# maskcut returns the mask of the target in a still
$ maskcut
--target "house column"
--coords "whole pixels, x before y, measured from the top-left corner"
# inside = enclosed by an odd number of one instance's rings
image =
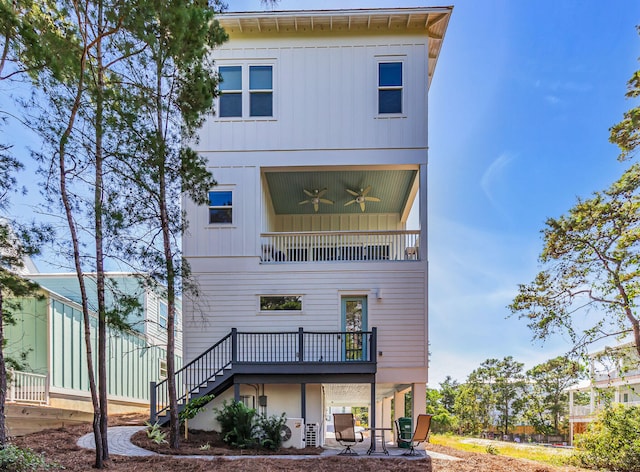
[[[426,384],[422,383],[412,384],[412,415],[413,425],[415,428],[416,421],[419,414],[426,414]]]
[[[370,412],[369,425],[371,427],[375,427],[376,423],[376,407],[377,409],[376,400],[376,395],[375,382],[370,383],[370,403],[369,414]]]
[[[393,419],[394,421],[404,416],[405,414],[405,391],[396,391],[394,394],[394,412]]]
[[[569,394],[569,445],[573,445],[573,435],[574,425],[573,421],[574,411],[574,391],[570,389]]]
[[[382,403],[382,417],[381,426],[387,428],[391,428],[392,426],[391,413],[391,409],[392,397],[390,396],[383,399],[381,403]],[[390,432],[385,432],[385,441],[391,440],[392,436],[392,432],[388,431]]]

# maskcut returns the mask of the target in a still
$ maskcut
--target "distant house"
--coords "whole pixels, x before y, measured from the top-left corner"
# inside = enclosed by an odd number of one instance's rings
[[[214,406],[230,397],[270,414],[285,412],[308,445],[321,443],[329,427],[333,408],[368,407],[369,425],[391,427],[392,401],[403,406],[406,392],[413,392],[411,412],[396,406],[395,417],[424,413],[428,363],[428,299],[427,216],[428,94],[452,8],[409,8],[231,13],[217,17],[231,39],[213,52],[222,80],[215,115],[203,124],[197,149],[219,183],[208,194],[209,205],[199,206],[186,198],[184,205],[189,231],[183,236],[183,250],[201,294],[197,300],[185,301],[184,340],[186,365],[176,382],[187,387],[190,396],[215,393]],[[167,396],[164,383],[153,390],[152,417],[166,414]],[[212,427],[210,410],[189,423],[195,427]]]
[[[619,346],[614,349],[615,355],[610,355],[611,349],[600,351],[591,356],[590,364],[591,380],[569,390],[569,410],[570,436],[571,444],[576,435],[584,432],[597,413],[608,403],[613,403],[631,406],[640,406],[640,361],[634,344],[630,343]]]
[[[6,341],[5,354],[15,358],[23,357],[24,368],[17,372],[13,372],[7,397],[10,404],[39,404],[55,409],[83,412],[92,411],[89,388],[84,337],[84,324],[76,274],[37,274],[27,276],[40,284],[39,296],[14,301],[20,304],[11,311],[16,323],[5,328]],[[108,273],[107,299],[111,308],[115,307],[115,291],[129,295],[139,302],[139,309],[130,314],[127,320],[133,329],[122,331],[109,327],[107,331],[107,369],[110,413],[143,411],[148,408],[150,382],[166,378],[166,301],[162,294],[144,287],[137,275],[124,273]],[[97,314],[91,312],[92,347],[94,364],[97,358]],[[87,284],[91,309],[96,309],[96,295],[94,278],[88,273]],[[176,355],[179,366],[182,358],[182,323],[179,321],[176,332]],[[8,423],[11,434],[20,428],[21,417],[10,417]]]

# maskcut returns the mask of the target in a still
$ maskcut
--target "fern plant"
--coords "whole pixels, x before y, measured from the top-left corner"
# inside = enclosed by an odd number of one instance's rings
[[[257,442],[257,436],[258,426],[255,419],[257,413],[255,409],[248,408],[244,403],[232,401],[230,402],[225,401],[222,408],[215,410],[216,418],[220,425],[221,429],[222,440],[233,447],[244,449],[250,448],[255,446]]]
[[[282,431],[286,421],[286,416],[284,412],[280,416],[274,415],[267,417],[266,415],[262,415],[258,418],[259,436],[260,445],[265,448],[273,450],[276,450],[282,446]]]

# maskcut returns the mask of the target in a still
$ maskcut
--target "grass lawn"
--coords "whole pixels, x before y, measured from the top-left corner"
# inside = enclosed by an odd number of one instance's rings
[[[490,450],[500,455],[521,459],[526,459],[556,466],[567,465],[571,450],[564,449],[491,440],[449,435],[441,435],[433,434],[429,437],[431,443],[470,452],[483,453],[488,454]]]

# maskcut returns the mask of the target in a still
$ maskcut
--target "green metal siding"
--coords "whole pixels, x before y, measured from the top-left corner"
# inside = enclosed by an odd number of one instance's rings
[[[166,358],[165,349],[158,346],[149,346],[144,339],[135,333],[121,332],[107,328],[107,378],[109,395],[135,399],[148,400],[150,380],[158,381],[159,360]],[[51,319],[52,339],[52,386],[62,388],[89,391],[89,386],[86,361],[87,357],[84,341],[84,324],[82,314],[79,310],[58,300],[52,300],[52,315]],[[92,315],[91,320],[92,356],[94,361],[94,368],[97,368],[97,320]],[[177,357],[177,364],[181,365],[181,359]]]
[[[10,312],[16,324],[5,326],[5,337],[7,341],[4,351],[9,357],[19,359],[26,354],[24,361],[26,370],[40,374],[46,374],[48,370],[47,359],[48,338],[47,325],[47,303],[46,299],[30,298],[26,299],[6,300],[9,306],[5,306]]]

